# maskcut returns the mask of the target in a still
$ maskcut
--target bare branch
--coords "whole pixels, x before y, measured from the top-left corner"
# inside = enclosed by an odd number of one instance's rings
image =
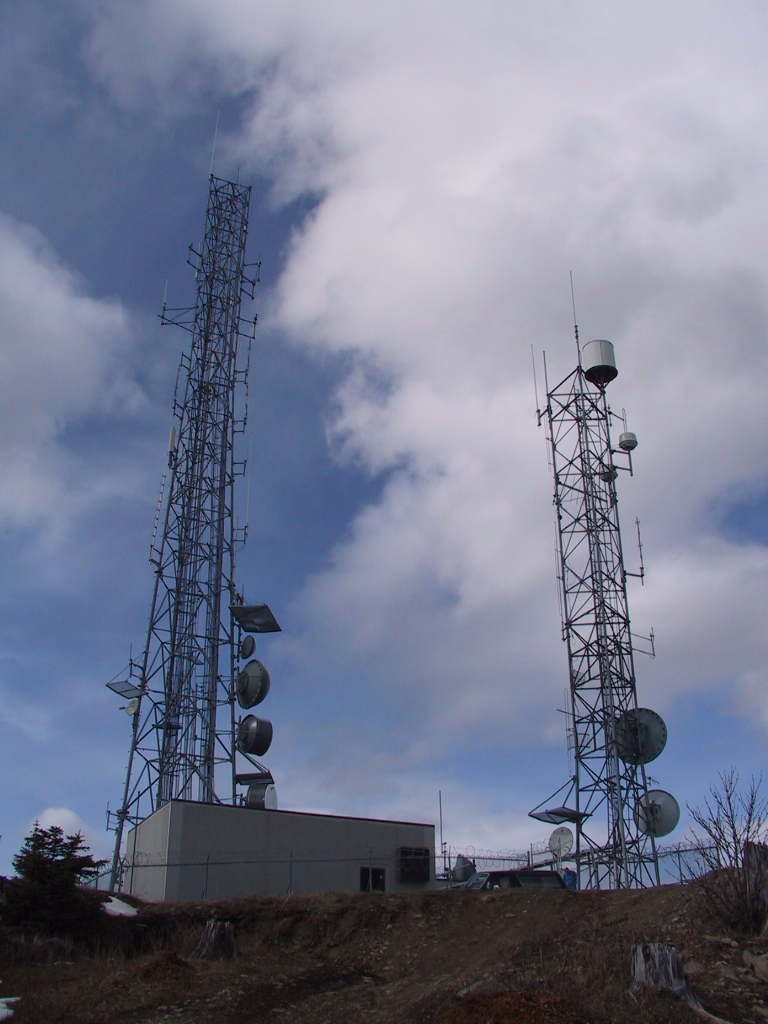
[[[751,779],[745,791],[740,791],[738,774],[733,767],[727,772],[720,772],[718,784],[713,784],[702,808],[688,808],[694,823],[694,839],[696,852],[708,871],[695,880],[703,892],[713,912],[727,926],[751,932],[762,930],[768,910],[768,802],[761,794],[762,776]]]

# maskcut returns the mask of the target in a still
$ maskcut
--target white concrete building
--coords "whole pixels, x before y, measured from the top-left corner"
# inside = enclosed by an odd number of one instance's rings
[[[435,861],[435,825],[279,810],[259,810],[228,805],[172,800],[138,825],[128,835],[122,891],[150,901],[217,899],[258,894],[273,895],[314,892],[374,890],[385,891],[412,891],[434,887]]]

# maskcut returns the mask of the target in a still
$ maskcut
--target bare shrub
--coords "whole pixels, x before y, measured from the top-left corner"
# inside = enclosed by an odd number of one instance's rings
[[[768,836],[768,801],[761,796],[762,777],[752,778],[745,789],[739,789],[739,774],[733,769],[720,773],[718,783],[712,785],[703,807],[688,808],[694,823],[694,847],[705,873],[692,880],[699,886],[711,910],[726,927],[753,933],[761,932],[766,914],[765,894],[768,890],[768,856],[762,856]]]

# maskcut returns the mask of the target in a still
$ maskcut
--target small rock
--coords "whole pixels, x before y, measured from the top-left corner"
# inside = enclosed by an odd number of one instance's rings
[[[768,982],[768,954],[764,954],[756,957],[747,950],[743,951],[743,960],[747,965],[752,967],[756,977],[765,982]]]
[[[457,994],[460,997],[472,994],[494,994],[505,990],[505,986],[501,985],[497,979],[491,974],[487,974],[475,982],[460,990]]]
[[[701,963],[693,959],[685,962],[684,967],[686,975],[690,978],[696,977],[702,974],[705,969]]]
[[[734,940],[727,937],[707,935],[703,936],[707,941],[721,943],[733,947],[737,947],[738,943]]]

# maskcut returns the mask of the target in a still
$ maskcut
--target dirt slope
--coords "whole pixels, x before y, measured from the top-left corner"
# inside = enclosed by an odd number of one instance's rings
[[[194,1022],[198,1024],[346,1024],[359,1021],[386,1024],[588,1024],[698,1020],[685,1006],[655,996],[635,1002],[628,994],[631,944],[661,940],[673,944],[686,960],[697,995],[710,1012],[735,1023],[768,1021],[768,985],[758,980],[742,959],[745,948],[755,954],[768,952],[768,943],[721,934],[703,916],[692,889],[673,886],[640,892],[588,893],[509,891],[485,895],[454,890],[415,895],[341,894],[147,907],[135,918],[110,921],[91,956],[57,945],[32,952],[12,935],[4,938],[1,994],[22,996],[11,1024],[121,1024],[125,1022]],[[234,922],[237,930],[237,960],[197,960],[192,956],[207,919],[213,916]]]

